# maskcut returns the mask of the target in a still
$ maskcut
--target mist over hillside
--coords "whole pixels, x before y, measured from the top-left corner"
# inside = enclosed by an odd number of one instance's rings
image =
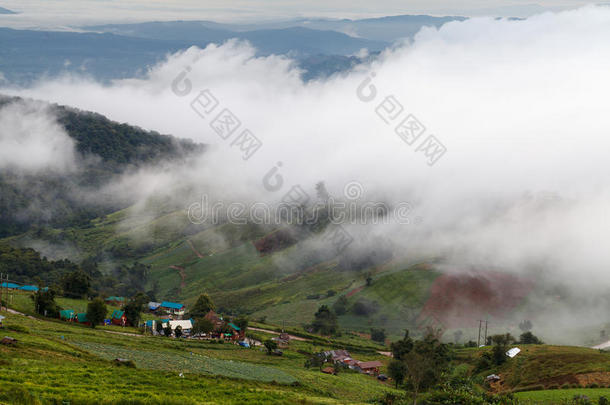
[[[201,289],[210,291],[227,310],[270,316],[278,321],[302,307],[309,317],[321,302],[332,305],[342,294],[363,308],[362,314],[346,313],[341,321],[356,329],[376,325],[398,329],[440,322],[443,327],[472,327],[476,319],[489,316],[497,325],[514,327],[525,318],[533,320],[549,339],[563,339],[562,331],[579,325],[597,325],[606,321],[609,256],[603,242],[609,237],[604,219],[609,196],[607,183],[597,175],[607,167],[606,120],[601,109],[610,84],[603,72],[609,64],[605,53],[610,15],[606,7],[586,7],[579,10],[535,16],[525,20],[487,18],[432,20],[413,37],[373,56],[345,56],[367,41],[334,32],[279,27],[247,32],[246,39],[176,49],[159,59],[158,38],[167,35],[167,44],[188,33],[213,33],[223,39],[225,28],[196,23],[158,23],[105,27],[113,34],[75,34],[143,49],[150,43],[150,67],[136,76],[108,82],[78,74],[42,79],[24,87],[5,86],[5,93],[93,111],[143,130],[115,124],[97,116],[83,122],[82,114],[65,115],[65,110],[42,111],[9,103],[4,106],[3,125],[43,125],[55,133],[49,155],[43,147],[39,161],[56,178],[26,182],[29,191],[38,183],[52,185],[40,207],[60,199],[62,208],[81,202],[113,202],[74,220],[41,208],[28,217],[20,211],[30,198],[15,185],[40,169],[25,156],[9,153],[3,178],[17,203],[8,203],[5,236],[26,233],[29,220],[55,228],[74,227],[71,239],[80,255],[111,261],[145,260],[169,298],[193,300]],[[329,251],[330,219],[306,224],[233,222],[228,208],[215,223],[198,222],[191,209],[196,207],[202,219],[217,204],[226,207],[278,206],[297,186],[308,197],[307,204],[320,203],[312,212],[329,215],[325,201],[372,210],[364,220],[349,212],[338,221],[351,243],[339,252]],[[299,58],[282,42],[296,35],[302,40],[310,35],[311,43],[332,53],[343,46],[342,74],[304,79]],[[182,160],[181,142],[148,131],[157,131],[207,146],[205,152]],[[433,302],[455,288],[462,292],[440,304]],[[95,249],[96,233],[104,234],[102,254]],[[319,51],[302,42],[302,52],[311,56]],[[91,190],[86,188],[91,178],[104,179]],[[335,56],[316,57],[333,66]],[[228,128],[218,123],[219,116],[234,124]],[[22,132],[36,134],[35,129],[20,127]],[[29,137],[36,146],[45,138]],[[380,283],[367,286],[367,276]],[[30,232],[21,242],[35,240]],[[27,119],[13,121],[19,113]]]

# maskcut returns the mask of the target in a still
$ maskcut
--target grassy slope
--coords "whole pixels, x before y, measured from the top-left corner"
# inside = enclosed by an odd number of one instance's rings
[[[515,398],[526,403],[541,404],[551,404],[568,403],[576,396],[586,396],[591,400],[596,401],[601,397],[605,397],[606,399],[610,399],[610,388],[604,388],[596,389],[592,388],[581,389],[561,389],[520,392],[515,394]]]
[[[25,403],[31,397],[44,402],[69,400],[73,403],[160,403],[360,403],[382,395],[386,391],[393,391],[391,387],[367,376],[354,373],[341,373],[338,377],[303,368],[305,356],[296,351],[313,349],[312,342],[293,342],[283,357],[268,356],[258,349],[247,349],[233,345],[179,340],[156,337],[129,336],[107,333],[105,328],[92,329],[62,322],[26,318],[19,315],[6,314],[4,335],[19,339],[17,347],[0,346],[2,372],[0,376],[0,402]],[[136,361],[137,369],[114,365],[110,360],[120,355]],[[387,358],[370,353],[359,356],[364,360],[377,359],[387,362]],[[300,385],[286,385],[296,379]],[[315,345],[316,350],[331,346]],[[178,376],[179,372],[184,372],[184,379]]]
[[[479,372],[478,376],[482,378],[493,373],[497,374],[502,378],[501,384],[495,388],[500,391],[521,390],[529,387],[544,388],[558,388],[566,384],[573,385],[587,385],[585,376],[590,374],[602,379],[601,386],[610,385],[610,352],[574,346],[528,345],[515,345],[521,348],[522,352],[501,366]],[[458,352],[458,360],[474,366],[483,351],[475,349],[463,349]]]
[[[353,271],[339,270],[336,261],[305,255],[298,245],[270,255],[260,256],[251,242],[265,233],[259,229],[226,225],[210,229],[200,229],[197,233],[186,232],[188,225],[184,213],[151,207],[150,212],[158,212],[152,217],[136,214],[133,209],[123,210],[93,221],[90,227],[54,231],[54,237],[72,243],[81,253],[79,259],[100,251],[123,250],[135,252],[134,257],[126,257],[118,262],[128,263],[138,260],[151,266],[149,286],[156,280],[159,287],[159,299],[178,300],[191,305],[201,292],[210,292],[218,307],[251,314],[252,318],[266,317],[270,322],[298,326],[310,322],[317,308],[323,304],[332,305],[338,297],[364,285],[367,272],[373,274],[374,284],[350,296],[350,304],[362,298],[379,304],[380,310],[368,317],[347,314],[339,319],[342,328],[367,332],[372,327],[385,327],[392,336],[399,337],[406,326],[411,328],[427,296],[427,290],[437,274],[433,271],[423,270],[411,263],[390,263],[374,268]],[[335,290],[336,296],[327,297],[327,290]],[[183,268],[183,281],[179,270],[172,266]],[[105,266],[117,265],[116,259]],[[317,294],[320,298],[309,299]],[[14,238],[13,242],[19,242],[19,238]]]

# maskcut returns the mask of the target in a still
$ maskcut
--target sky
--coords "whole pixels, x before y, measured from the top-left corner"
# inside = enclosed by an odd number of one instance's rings
[[[536,2],[529,0],[463,0],[458,2],[450,0],[380,0],[373,2],[366,0],[312,0],[299,2],[291,0],[207,0],[203,2],[194,0],[158,1],[126,0],[54,0],[36,1],[2,0],[0,6],[22,13],[18,15],[0,15],[0,26],[36,28],[44,28],[115,22],[129,22],[159,20],[211,20],[219,22],[248,22],[301,17],[356,18],[378,17],[389,15],[414,14],[445,15],[523,17],[547,11],[558,11],[583,6],[591,2],[580,0],[540,0]]]

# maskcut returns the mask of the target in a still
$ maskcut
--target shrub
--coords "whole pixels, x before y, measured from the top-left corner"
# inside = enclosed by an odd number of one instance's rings
[[[598,404],[601,405],[609,405],[610,403],[610,402],[606,397],[602,396],[600,396],[598,400]]]

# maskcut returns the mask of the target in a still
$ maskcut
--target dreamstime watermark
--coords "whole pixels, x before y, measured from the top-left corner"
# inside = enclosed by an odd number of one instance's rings
[[[376,106],[374,110],[377,116],[387,125],[395,125],[394,131],[408,146],[413,147],[422,137],[426,131],[426,127],[412,114],[409,113],[403,114],[404,108],[394,95],[388,95]],[[447,149],[434,135],[428,135],[416,146],[415,151],[423,153],[427,160],[428,165],[433,166],[446,153]],[[372,82],[377,74],[373,72],[365,78],[356,89],[356,94],[359,100],[365,103],[373,102],[377,97],[378,93],[377,87]]]
[[[190,103],[191,108],[201,119],[210,120],[209,125],[220,138],[226,141],[232,139],[229,146],[237,148],[242,154],[242,158],[247,161],[263,146],[262,141],[253,134],[249,129],[242,127],[242,121],[227,107],[219,108],[221,103],[211,90],[207,88],[199,91]],[[340,225],[331,224],[329,230],[324,234],[322,239],[335,249],[338,254],[347,248],[355,239]],[[179,98],[190,96],[193,91],[193,83],[188,77],[192,70],[191,66],[186,66],[174,79],[171,84],[171,91]],[[263,176],[262,183],[265,190],[271,193],[278,193],[284,187],[284,179],[279,170],[282,166],[283,162],[279,162]],[[282,203],[305,206],[310,202],[309,197],[299,184],[292,186],[282,199]],[[226,205],[228,215],[223,218],[238,218],[239,223],[243,223],[242,212],[256,212],[256,210],[247,209],[236,203]],[[198,203],[193,203],[187,210],[187,216],[193,224],[201,223],[201,216],[197,216],[194,212]],[[203,200],[199,205],[200,215],[205,211]],[[250,214],[246,216],[246,221],[254,219]],[[215,111],[221,111],[215,115]]]
[[[390,207],[387,203],[362,200],[363,188],[358,182],[349,182],[344,189],[344,195],[345,199],[339,200],[329,196],[325,199],[309,204],[310,199],[306,192],[299,186],[292,187],[283,197],[280,202],[273,204],[262,202],[249,203],[216,201],[211,202],[208,196],[204,194],[200,200],[191,204],[187,209],[187,215],[190,222],[197,225],[205,224],[216,225],[228,222],[233,224],[244,225],[248,223],[260,225],[294,225],[311,227],[321,223],[339,226],[346,224],[357,225],[372,225],[394,223],[406,225],[414,222],[411,216],[413,212],[413,205],[407,202],[402,202]],[[417,217],[415,223],[421,222]]]
[[[210,128],[224,141],[230,141],[230,147],[235,147],[241,153],[244,160],[249,160],[263,145],[262,141],[257,137],[247,128],[242,126],[242,122],[229,108],[222,106],[217,97],[212,93],[210,89],[203,89],[191,100],[190,105],[192,110],[201,118],[209,121]],[[172,81],[171,88],[173,93],[179,97],[185,97],[192,93],[193,87],[192,83],[187,76],[191,72],[192,68],[188,66]]]

